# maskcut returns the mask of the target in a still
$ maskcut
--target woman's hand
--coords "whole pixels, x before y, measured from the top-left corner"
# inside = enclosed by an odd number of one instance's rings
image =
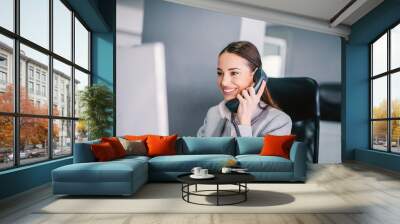
[[[253,85],[243,90],[242,91],[242,92],[237,95],[237,97],[240,103],[238,109],[237,114],[239,121],[241,125],[251,125],[251,118],[257,107],[261,97],[265,89],[266,85],[266,83],[264,79],[258,92],[256,94]]]

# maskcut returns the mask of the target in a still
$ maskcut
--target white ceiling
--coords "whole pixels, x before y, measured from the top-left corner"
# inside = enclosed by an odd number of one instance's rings
[[[226,1],[244,4],[267,9],[271,9],[296,15],[304,16],[328,21],[338,12],[352,0],[224,0]]]
[[[234,15],[256,19],[265,21],[268,23],[285,25],[310,30],[340,36],[347,38],[351,31],[350,26],[378,5],[384,1],[382,0],[293,0],[165,0],[172,2]],[[334,16],[338,13],[350,3],[352,4],[337,17]]]

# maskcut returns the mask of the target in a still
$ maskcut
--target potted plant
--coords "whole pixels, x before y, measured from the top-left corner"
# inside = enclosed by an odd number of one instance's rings
[[[79,93],[79,105],[81,109],[81,117],[83,121],[78,123],[80,129],[84,125],[87,129],[87,135],[89,140],[97,139],[106,136],[110,136],[109,130],[112,126],[113,104],[113,94],[110,89],[106,86],[102,84],[96,84],[87,87]]]

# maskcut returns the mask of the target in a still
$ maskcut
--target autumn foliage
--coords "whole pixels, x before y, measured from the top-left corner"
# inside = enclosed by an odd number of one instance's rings
[[[42,144],[43,146],[47,143],[48,137],[48,118],[35,118],[22,116],[20,119],[20,148],[24,149],[26,145],[33,145]],[[0,148],[13,148],[13,116],[0,116]],[[48,107],[42,105],[34,105],[33,101],[30,100],[25,88],[21,86],[20,91],[20,108],[21,114],[48,115]],[[13,89],[13,85],[8,85],[5,93],[0,93],[0,111],[5,112],[13,112],[14,102]],[[53,138],[58,138],[59,132],[59,128],[57,125],[53,125]],[[58,109],[54,113],[59,114]]]
[[[387,134],[387,121],[374,121],[372,127],[373,127],[373,131],[374,139],[384,139],[385,141]],[[380,102],[378,106],[374,107],[373,108],[373,118],[386,118],[388,117],[387,106],[387,102],[388,101],[384,100]],[[400,137],[400,122],[395,120],[391,122],[391,129],[392,141],[398,141]],[[391,117],[396,117],[396,118],[400,117],[400,102],[398,99],[394,99],[393,101],[392,99],[391,110]]]

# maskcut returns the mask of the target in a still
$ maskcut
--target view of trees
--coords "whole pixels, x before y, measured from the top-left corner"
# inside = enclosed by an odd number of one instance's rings
[[[21,117],[20,122],[20,147],[22,151],[28,146],[45,148],[48,143],[48,132],[49,128],[48,123],[48,119],[44,118]],[[3,150],[12,151],[13,147],[13,122],[12,117],[6,116],[0,116],[0,149]],[[20,91],[20,102],[21,108],[24,108],[24,113],[29,114],[47,114],[48,106],[36,105],[31,101],[25,88],[21,86]],[[12,112],[14,104],[13,91],[13,85],[8,85],[5,93],[0,94],[0,107],[2,111]],[[59,127],[55,124],[53,127],[53,138],[59,138]],[[58,109],[54,113],[59,114]]]
[[[372,126],[373,128],[373,134],[374,144],[387,144],[385,143],[387,136],[387,121],[374,121]],[[386,118],[388,117],[387,110],[387,101],[383,100],[375,107],[373,107],[373,118]],[[392,146],[399,146],[400,130],[400,122],[398,121],[392,121],[391,124]],[[393,101],[392,99],[391,110],[391,117],[400,117],[400,100],[398,99],[394,99]]]

